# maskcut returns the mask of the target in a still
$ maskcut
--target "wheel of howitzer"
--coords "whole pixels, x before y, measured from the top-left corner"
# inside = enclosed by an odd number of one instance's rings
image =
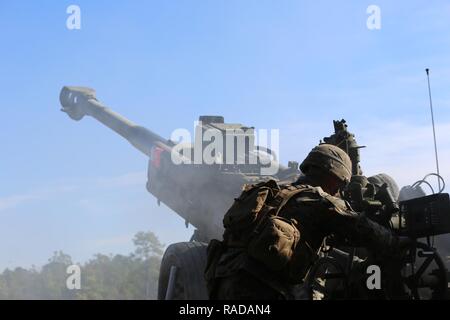
[[[346,273],[345,266],[347,263],[347,253],[333,249],[327,255],[320,258],[316,261],[309,271],[304,283],[304,287],[306,290],[306,296],[301,298],[308,300],[324,300],[345,299],[349,298],[348,294],[349,284],[348,277]]]
[[[204,277],[204,272],[206,265],[206,252],[207,244],[199,242],[183,242],[170,245],[165,252],[161,263],[158,290],[158,300],[208,300],[206,284]]]
[[[435,249],[424,243],[418,242],[416,248],[417,260],[415,264],[415,268],[411,275],[403,277],[403,281],[410,291],[413,299],[418,300],[426,299],[443,300],[447,298],[448,288],[448,271],[442,259]]]

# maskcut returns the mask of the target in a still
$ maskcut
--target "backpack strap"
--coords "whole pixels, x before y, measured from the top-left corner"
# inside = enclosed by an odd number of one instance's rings
[[[299,193],[309,189],[309,187],[302,185],[300,185],[294,186],[291,185],[286,188],[282,190],[278,193],[278,196],[281,197],[282,201],[281,202],[278,206],[277,210],[274,215],[278,216],[280,212],[287,203],[291,198]]]
[[[299,193],[309,189],[310,187],[302,185],[298,185],[294,186],[290,185],[284,188],[283,188],[277,193],[273,202],[270,207],[268,206],[266,211],[262,214],[260,219],[254,230],[254,233],[258,234],[261,230],[264,221],[267,215],[278,216],[280,212],[290,199]],[[277,210],[272,214],[270,213],[274,211],[272,210]]]

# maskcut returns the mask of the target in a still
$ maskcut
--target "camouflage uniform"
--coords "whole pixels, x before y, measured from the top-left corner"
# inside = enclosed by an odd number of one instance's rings
[[[291,262],[291,270],[295,270],[295,274],[277,273],[248,255],[246,247],[231,247],[226,245],[235,236],[226,230],[220,256],[214,269],[207,274],[211,294],[210,299],[256,299],[261,300],[290,299],[293,286],[300,284],[316,257],[316,253],[322,244],[325,237],[331,234],[335,234],[348,240],[355,246],[366,246],[371,249],[386,251],[390,248],[395,248],[397,239],[390,234],[387,230],[375,223],[352,211],[346,202],[338,198],[325,193],[309,174],[318,168],[323,171],[332,174],[343,182],[351,178],[351,162],[345,152],[333,146],[323,145],[313,149],[301,166],[302,170],[305,174],[293,186],[304,186],[305,190],[290,199],[280,212],[279,216],[289,219],[295,219],[297,227],[300,233],[301,241],[295,250]]]

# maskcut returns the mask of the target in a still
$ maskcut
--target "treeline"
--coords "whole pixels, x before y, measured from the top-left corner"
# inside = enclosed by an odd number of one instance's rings
[[[111,255],[97,254],[89,261],[80,265],[81,274],[80,289],[70,290],[67,286],[66,282],[70,274],[67,273],[67,268],[74,263],[70,256],[60,251],[54,253],[53,257],[49,259],[48,263],[40,268],[32,267],[31,269],[17,268],[13,270],[6,269],[0,276],[0,299],[49,299],[53,300],[92,299],[102,300],[127,299],[156,299],[159,268],[163,251],[163,246],[152,232],[138,232],[133,239],[135,251],[128,255]]]

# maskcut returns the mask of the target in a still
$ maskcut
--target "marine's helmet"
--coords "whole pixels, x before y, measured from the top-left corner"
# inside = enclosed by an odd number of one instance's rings
[[[345,183],[349,182],[352,176],[352,164],[351,160],[345,151],[338,147],[330,144],[320,144],[311,151],[300,166],[301,171],[306,175],[315,169],[324,174],[332,174],[342,182]]]

